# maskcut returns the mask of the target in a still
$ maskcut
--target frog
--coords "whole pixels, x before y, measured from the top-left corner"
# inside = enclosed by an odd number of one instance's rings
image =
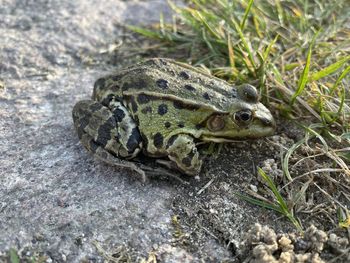
[[[142,169],[133,162],[139,154],[152,158],[167,160],[170,168],[193,177],[199,174],[203,165],[203,158],[197,146],[207,143],[223,143],[264,137],[274,134],[276,123],[271,113],[260,101],[257,89],[249,83],[238,85],[233,85],[206,72],[200,68],[170,59],[162,58],[151,58],[100,78],[95,82],[91,99],[78,101],[72,111],[74,126],[80,140],[84,147],[98,158],[114,165],[130,168],[142,174]]]

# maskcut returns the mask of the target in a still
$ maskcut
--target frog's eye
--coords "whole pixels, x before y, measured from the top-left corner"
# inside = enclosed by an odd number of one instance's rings
[[[246,110],[237,111],[239,112],[234,113],[233,118],[236,123],[240,126],[244,126],[248,124],[249,124],[252,119],[252,112],[250,110],[244,109]]]
[[[210,131],[219,131],[223,129],[225,125],[224,118],[220,115],[212,115],[208,120],[207,124]]]
[[[259,95],[255,87],[251,85],[247,84],[246,84],[239,86],[239,93],[241,98],[246,101],[250,103],[257,103],[259,99]]]

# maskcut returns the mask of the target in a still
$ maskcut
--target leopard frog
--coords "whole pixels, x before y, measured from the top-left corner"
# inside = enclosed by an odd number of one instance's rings
[[[275,121],[269,110],[259,102],[259,97],[256,88],[248,84],[235,86],[203,72],[195,67],[168,59],[155,58],[98,79],[95,83],[91,100],[83,100],[78,102],[73,109],[74,126],[83,145],[91,152],[104,161],[117,165],[131,167],[132,164],[130,160],[134,158],[142,151],[144,155],[156,158],[167,158],[175,169],[189,175],[196,175],[200,172],[202,164],[201,156],[197,148],[198,143],[209,142],[221,143],[235,140],[264,137],[273,134],[275,127]]]

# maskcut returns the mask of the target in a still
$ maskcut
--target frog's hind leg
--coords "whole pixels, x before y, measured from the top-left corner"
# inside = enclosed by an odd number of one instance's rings
[[[142,140],[135,123],[125,107],[119,102],[113,100],[107,108],[100,103],[92,100],[85,100],[77,103],[73,109],[73,117],[74,125],[80,140],[86,149],[94,154],[98,158],[113,165],[130,168],[144,176],[144,172],[134,164],[122,159],[129,159],[135,157],[140,151],[142,147]]]
[[[93,138],[89,135],[84,133],[82,139],[81,137],[81,142],[88,150],[89,151],[93,153],[96,158],[101,160],[111,165],[122,167],[129,169],[130,169],[136,172],[142,177],[142,181],[145,182],[146,180],[146,176],[145,172],[134,163],[123,159],[117,158],[95,142]]]

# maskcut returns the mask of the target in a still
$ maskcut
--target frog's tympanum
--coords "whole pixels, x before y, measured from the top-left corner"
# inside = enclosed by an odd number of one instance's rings
[[[202,165],[202,161],[196,147],[197,143],[210,142],[219,143],[242,139],[257,138],[273,134],[275,127],[275,122],[269,110],[259,102],[259,98],[256,88],[247,84],[239,86],[234,86],[224,81],[204,73],[200,70],[188,65],[171,60],[170,59],[152,59],[99,79],[95,82],[92,99],[80,101],[74,106],[73,113],[74,124],[80,140],[87,149],[104,161],[122,166],[128,166],[128,160],[134,158],[142,150],[145,155],[156,158],[169,158],[173,167],[189,175],[195,175],[199,173]]]

